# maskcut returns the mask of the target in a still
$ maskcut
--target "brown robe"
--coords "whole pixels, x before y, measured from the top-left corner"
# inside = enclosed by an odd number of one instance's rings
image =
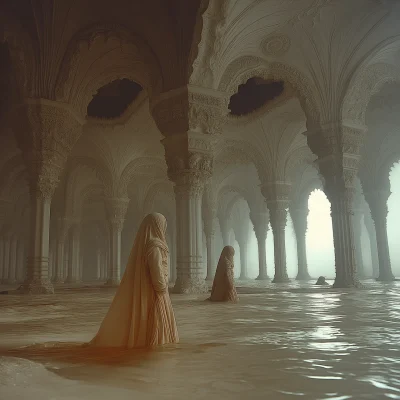
[[[233,259],[235,252],[233,247],[229,246],[225,246],[220,256],[215,275],[212,288],[211,295],[209,299],[210,301],[221,302],[238,302],[238,297],[234,282],[234,263]]]

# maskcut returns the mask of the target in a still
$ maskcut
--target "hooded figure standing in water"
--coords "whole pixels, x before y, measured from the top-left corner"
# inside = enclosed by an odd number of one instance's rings
[[[234,257],[235,251],[232,246],[225,246],[222,251],[220,256],[215,275],[212,288],[211,295],[209,299],[210,301],[221,302],[237,302],[238,298],[236,290],[234,283]]]
[[[122,280],[111,305],[103,321],[97,334],[88,345],[99,347],[114,347],[137,348],[153,347],[170,343],[175,343],[179,341],[175,318],[168,290],[168,275],[169,271],[168,260],[168,248],[165,237],[167,225],[165,217],[158,213],[151,213],[144,218],[137,233]]]

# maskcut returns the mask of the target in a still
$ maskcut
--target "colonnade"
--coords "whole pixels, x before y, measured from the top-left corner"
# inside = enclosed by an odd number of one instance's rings
[[[15,234],[13,235],[6,235],[0,238],[0,283],[5,284],[14,284],[23,282],[26,272],[25,268],[26,252],[26,241],[24,237]]]
[[[307,280],[311,278],[308,271],[307,262],[306,239],[308,208],[307,201],[302,204],[289,205],[289,210],[270,207],[271,221],[266,212],[250,212],[249,219],[252,223],[258,246],[259,273],[256,280],[268,280],[266,257],[266,241],[270,220],[274,236],[275,260],[275,276],[272,282],[282,282],[287,281],[285,245],[285,231],[287,212],[290,212],[297,244],[298,267],[297,280]],[[354,252],[359,278],[365,278],[364,263],[361,248],[361,224],[364,216],[365,226],[369,237],[374,275],[378,280],[389,281],[393,279],[389,256],[386,221],[387,215],[387,201],[379,201],[382,197],[373,197],[374,203],[371,212],[360,207],[354,207],[352,220],[355,242]],[[60,218],[57,225],[58,229],[54,240],[50,241],[48,277],[55,284],[64,283],[75,284],[83,281],[84,258],[81,249],[81,230],[79,221]],[[95,256],[96,264],[91,266],[93,279],[113,285],[118,284],[120,276],[120,266],[121,252],[120,239],[123,222],[119,221],[117,227],[110,226],[110,237],[104,238],[99,245]],[[26,274],[26,239],[15,234],[4,236],[0,239],[0,279],[2,284],[14,284],[23,282]],[[204,257],[200,268],[207,270],[206,281],[213,279],[220,250],[215,246],[216,227],[219,223],[222,240],[224,246],[229,244],[230,221],[216,216],[216,212],[211,212],[209,220],[203,219],[207,253]],[[244,232],[236,236],[240,249],[240,279],[248,279],[247,262],[248,234]],[[179,266],[176,261],[176,252],[177,238],[169,234],[170,260],[171,269],[170,281],[175,282],[179,273]],[[111,255],[115,249],[114,262]],[[114,242],[109,241],[114,236]]]

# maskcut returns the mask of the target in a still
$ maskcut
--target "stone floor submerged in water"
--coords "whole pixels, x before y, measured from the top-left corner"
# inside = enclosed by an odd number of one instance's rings
[[[278,285],[253,281],[238,289],[240,304],[215,304],[204,301],[205,295],[194,296],[172,295],[181,343],[149,353],[134,351],[103,351],[82,347],[80,343],[88,341],[95,335],[116,290],[101,287],[61,289],[53,296],[0,296],[0,399],[97,399],[192,399],[336,399],[400,399],[400,283],[382,284],[368,281],[364,290],[335,290],[310,284],[291,283]]]

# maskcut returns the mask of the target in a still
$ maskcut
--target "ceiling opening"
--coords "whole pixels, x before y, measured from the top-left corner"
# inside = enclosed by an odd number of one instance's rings
[[[87,114],[89,117],[104,118],[110,119],[120,117],[132,102],[138,97],[139,93],[143,90],[142,86],[135,82],[125,78],[115,80],[99,89],[87,107]]]
[[[284,81],[268,81],[258,77],[252,77],[245,84],[239,85],[237,93],[231,96],[229,105],[230,115],[241,116],[251,113],[281,95],[284,89]]]

